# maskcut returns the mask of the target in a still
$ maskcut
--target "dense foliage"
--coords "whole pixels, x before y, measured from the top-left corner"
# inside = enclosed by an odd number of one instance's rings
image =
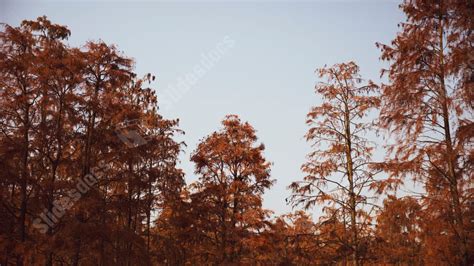
[[[262,206],[262,195],[272,186],[271,163],[264,157],[265,146],[259,142],[255,128],[235,115],[227,115],[222,122],[222,128],[203,138],[191,155],[197,181],[187,185],[177,160],[185,144],[176,140],[182,132],[177,120],[164,119],[158,112],[159,97],[150,86],[155,78],[150,73],[139,79],[134,72],[134,62],[111,45],[101,42],[89,42],[78,48],[69,46],[66,41],[71,32],[65,26],[54,24],[44,16],[16,27],[4,24],[0,37],[0,265],[365,265],[472,265],[474,261],[474,166],[473,15],[474,5],[471,1],[449,0],[436,1],[407,0],[400,6],[407,16],[392,44],[377,44],[390,67],[381,71],[389,79],[386,85],[363,80],[354,61],[317,69],[319,81],[314,92],[324,100],[308,112],[306,138],[312,149],[301,169],[306,177],[289,185],[291,192],[288,203],[304,209],[276,217]],[[383,162],[373,162],[374,137],[389,136],[388,152]],[[401,196],[397,189],[409,179],[424,187],[423,193]],[[309,212],[312,207],[322,208],[324,214],[315,222]]]

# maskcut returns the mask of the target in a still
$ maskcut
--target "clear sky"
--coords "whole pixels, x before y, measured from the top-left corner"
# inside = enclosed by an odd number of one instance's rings
[[[267,160],[273,162],[272,177],[278,181],[265,195],[264,206],[280,214],[290,211],[292,207],[285,205],[285,198],[291,194],[287,187],[292,181],[302,179],[300,168],[310,147],[303,138],[306,131],[305,118],[311,106],[320,104],[320,99],[313,91],[317,79],[313,72],[317,67],[353,60],[360,64],[362,77],[379,82],[379,73],[384,64],[379,61],[380,52],[375,46],[375,42],[390,43],[397,31],[397,24],[404,19],[404,14],[398,9],[399,1],[307,1],[303,2],[279,1],[190,2],[128,1],[12,1],[0,0],[0,21],[17,26],[24,19],[33,19],[44,14],[55,23],[67,25],[72,32],[69,42],[72,46],[79,46],[90,40],[101,39],[110,44],[116,44],[121,51],[136,60],[136,71],[140,76],[150,72],[158,76],[154,86],[160,99],[167,102],[160,112],[167,118],[180,118],[180,126],[186,133],[183,139],[188,146],[181,158],[181,167],[185,170],[188,182],[196,180],[189,158],[199,140],[220,127],[220,121],[228,114],[236,114],[253,125],[261,142],[265,143]],[[189,74],[194,75],[194,81],[182,84]],[[196,74],[196,66],[204,70]],[[377,157],[382,158],[380,150]]]

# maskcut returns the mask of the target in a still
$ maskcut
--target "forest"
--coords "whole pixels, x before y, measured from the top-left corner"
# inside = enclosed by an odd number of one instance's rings
[[[302,178],[289,183],[286,201],[295,211],[278,216],[263,207],[263,196],[277,180],[271,174],[272,163],[265,157],[265,140],[258,138],[256,128],[235,114],[226,115],[214,131],[203,137],[190,156],[197,182],[187,182],[179,157],[186,145],[179,137],[185,133],[180,127],[178,118],[169,119],[160,114],[160,94],[155,91],[153,74],[136,74],[134,61],[119,51],[116,45],[92,40],[77,48],[67,44],[71,33],[67,26],[56,24],[44,16],[15,25],[2,24],[0,36],[0,265],[363,265],[474,265],[474,34],[474,3],[469,0],[405,0],[400,6],[406,17],[391,43],[377,43],[366,49],[379,49],[381,59],[388,67],[379,71],[387,81],[379,84],[363,78],[356,62],[350,61],[317,68],[314,95],[322,99],[322,105],[308,106],[306,142],[311,149],[301,167]],[[384,162],[373,160],[375,143],[370,134],[388,140]],[[414,194],[396,193],[400,187],[409,182],[418,184],[422,192]],[[322,209],[322,215],[314,219],[314,208]]]

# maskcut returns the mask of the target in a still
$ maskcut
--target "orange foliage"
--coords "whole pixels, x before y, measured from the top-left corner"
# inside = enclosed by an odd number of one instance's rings
[[[358,265],[471,265],[474,261],[474,192],[473,105],[474,101],[472,55],[473,4],[469,1],[447,0],[405,0],[401,6],[408,18],[390,45],[377,44],[390,67],[381,71],[388,77],[388,84],[377,85],[360,77],[356,62],[343,63],[319,69],[316,93],[322,97],[322,104],[312,108],[307,117],[308,132],[305,137],[313,149],[302,168],[305,179],[291,183],[290,204],[308,209],[314,206],[321,208],[324,214],[314,222],[309,213],[300,210],[276,217],[262,207],[263,195],[275,182],[270,175],[270,164],[264,156],[265,146],[259,142],[255,128],[235,115],[226,116],[220,129],[202,139],[191,156],[197,181],[187,185],[178,158],[185,144],[175,140],[182,132],[178,127],[178,120],[167,120],[158,113],[159,98],[150,87],[155,78],[150,73],[138,79],[132,60],[104,42],[89,42],[80,48],[70,47],[66,41],[71,33],[67,27],[53,23],[45,17],[23,22],[17,27],[3,24],[0,40],[0,265]],[[376,147],[367,136],[376,124],[373,118],[379,113],[378,126],[392,137],[385,162],[373,162],[371,157]],[[424,192],[397,198],[397,190],[407,177],[423,185]],[[377,197],[383,197],[383,206],[377,206]]]

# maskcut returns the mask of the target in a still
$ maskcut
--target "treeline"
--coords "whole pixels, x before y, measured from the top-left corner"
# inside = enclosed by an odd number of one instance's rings
[[[388,84],[378,84],[362,79],[356,62],[348,62],[318,69],[319,82],[314,92],[323,99],[323,105],[312,107],[307,117],[308,131],[306,139],[313,148],[302,168],[305,178],[289,185],[288,203],[303,210],[272,218],[272,211],[262,208],[262,195],[274,184],[270,171],[271,164],[264,156],[264,145],[259,142],[254,127],[234,115],[225,116],[220,129],[203,138],[191,155],[198,181],[187,185],[177,159],[186,144],[176,141],[181,132],[177,120],[164,119],[158,112],[159,97],[150,86],[155,78],[149,74],[140,79],[134,72],[134,63],[114,47],[103,42],[89,42],[79,48],[69,46],[66,41],[71,34],[67,27],[54,24],[44,16],[16,27],[4,24],[0,37],[0,265],[370,265],[471,265],[474,261],[474,226],[473,197],[474,161],[473,18],[474,4],[469,1],[454,0],[432,1],[407,0],[401,6],[407,17],[391,45],[377,44],[390,67],[381,71],[388,79]],[[389,139],[385,162],[373,162],[372,155],[376,147],[366,135]],[[424,187],[424,193],[402,196],[396,189],[411,179]],[[306,211],[315,206],[323,207],[323,215],[315,222]]]

